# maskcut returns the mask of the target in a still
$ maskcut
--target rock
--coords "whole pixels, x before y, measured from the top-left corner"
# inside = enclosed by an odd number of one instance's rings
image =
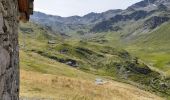
[[[48,44],[56,44],[56,42],[54,41],[48,41]]]
[[[19,59],[18,42],[18,0],[0,0],[0,100],[19,100]]]
[[[10,56],[8,52],[3,48],[0,46],[0,76],[4,74],[6,69],[9,65],[10,61]]]
[[[152,29],[157,28],[155,27],[159,26],[165,22],[169,21],[170,19],[170,18],[166,17],[165,17],[154,16],[150,18],[144,22],[144,28],[147,29],[147,28]]]
[[[4,23],[2,13],[0,13],[0,34],[4,33],[3,29]]]
[[[11,96],[6,92],[6,94],[5,92],[2,98],[4,100],[11,100]]]
[[[0,96],[1,98],[4,90],[4,82],[5,80],[3,76],[1,79],[0,77]]]
[[[65,54],[69,51],[67,49],[63,49],[61,50],[60,51],[61,54]]]
[[[124,21],[136,20],[135,21],[145,18],[149,13],[146,11],[138,10],[140,11],[136,11],[132,13],[123,15],[121,14],[116,15],[109,20],[103,21],[99,23],[98,23],[89,31],[94,32],[103,32],[107,31],[114,30],[113,24],[114,25],[119,22]],[[116,27],[116,30],[120,30],[120,28]]]
[[[166,83],[162,82],[161,81],[160,86],[163,88],[168,88],[168,85]]]
[[[144,65],[142,66],[144,67],[139,67],[139,65],[135,65],[132,67],[131,65],[132,69],[133,69],[137,72],[142,74],[146,74],[144,75],[151,73],[152,72],[150,68],[148,66]]]
[[[162,4],[158,5],[158,10],[163,11],[167,11],[167,9],[168,9],[165,5]]]
[[[65,63],[65,64],[75,67],[77,66],[77,62],[76,61],[71,59],[67,59]]]
[[[103,85],[107,83],[108,82],[103,80],[103,79],[98,78],[95,80],[95,84],[98,85]]]
[[[114,27],[113,26],[111,30],[114,31],[118,31],[122,29],[121,27],[117,26]]]

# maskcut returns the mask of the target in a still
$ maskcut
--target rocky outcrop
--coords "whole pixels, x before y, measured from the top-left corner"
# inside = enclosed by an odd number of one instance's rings
[[[143,0],[139,2],[138,2],[127,8],[128,9],[144,10],[148,11],[155,10],[156,10],[158,6],[159,9],[159,5],[164,5],[164,6],[169,8],[170,2],[170,0]]]
[[[163,11],[167,11],[168,9],[168,7],[164,6],[166,5],[161,4],[159,5],[158,6],[158,10]]]
[[[139,2],[132,5],[133,6],[128,7],[128,9],[131,8],[135,9],[148,6],[148,5],[153,3],[157,0],[148,0],[150,1],[146,0],[143,0]]]
[[[19,100],[19,55],[18,50],[19,52],[18,41],[18,4],[17,0],[0,0],[0,100]]]
[[[94,26],[91,30],[93,32],[101,32],[110,31],[114,31],[114,29],[113,25],[114,25],[122,21],[128,21],[133,20],[137,21],[144,18],[150,14],[150,12],[142,11],[143,10],[139,11],[136,11],[130,14],[123,15],[121,14],[115,16],[110,19],[99,23]]]
[[[144,27],[145,29],[150,28],[148,29],[153,29],[159,26],[165,22],[169,21],[170,19],[169,17],[164,17],[154,16],[150,18],[144,22]]]
[[[87,28],[88,30],[88,27],[104,20],[107,20],[113,17],[122,11],[123,10],[118,9],[116,10],[111,10],[101,13],[90,13],[84,16],[79,16],[63,17],[59,16],[49,15],[39,12],[34,12],[34,14],[35,15],[31,16],[31,20],[43,26],[47,26],[52,28],[50,29],[56,33],[71,33],[69,32],[74,31],[78,29],[83,29]]]

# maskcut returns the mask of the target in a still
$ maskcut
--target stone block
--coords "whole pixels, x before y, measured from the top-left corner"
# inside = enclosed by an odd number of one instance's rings
[[[5,82],[4,77],[0,76],[0,96],[1,98],[4,90],[4,84]]]
[[[1,12],[0,14],[0,34],[3,34],[4,33],[3,29],[4,23],[3,17]]]
[[[8,52],[2,47],[0,45],[0,76],[4,74],[7,67],[9,66],[10,62],[10,56]]]

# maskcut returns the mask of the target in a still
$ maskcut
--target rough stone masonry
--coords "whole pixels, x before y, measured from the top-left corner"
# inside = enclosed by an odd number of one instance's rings
[[[29,15],[33,13],[33,1],[35,0],[0,0],[0,100],[19,100],[19,54],[18,35],[18,27],[19,19],[23,21],[25,21],[29,20]]]
[[[29,15],[33,13],[33,1],[35,0],[0,0],[0,100],[19,100],[19,54],[18,35],[18,27],[19,19],[23,21],[25,21],[29,20]]]
[[[18,1],[16,0],[0,0],[0,100],[19,100],[19,58],[18,35],[18,21],[19,23],[18,16]]]

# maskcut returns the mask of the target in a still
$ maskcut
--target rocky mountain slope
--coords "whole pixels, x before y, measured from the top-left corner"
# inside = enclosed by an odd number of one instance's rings
[[[33,16],[31,17],[32,21],[36,22],[43,25],[48,26],[54,31],[60,33],[62,33],[71,35],[74,33],[85,33],[83,34],[109,31],[114,31],[123,30],[127,31],[126,26],[131,23],[130,22],[134,21],[139,23],[141,24],[136,26],[136,28],[140,29],[143,28],[137,33],[143,33],[140,31],[146,31],[145,27],[146,28],[148,24],[148,20],[153,22],[148,25],[152,24],[151,28],[155,28],[165,22],[169,20],[170,13],[169,10],[170,1],[168,0],[150,0],[148,3],[148,0],[144,0],[133,5],[124,10],[110,10],[106,12],[100,13],[90,13],[86,15],[81,17],[81,16],[61,17],[59,16],[47,15],[40,12],[35,12]],[[134,30],[135,31],[136,31],[135,27]],[[158,23],[154,23],[157,22],[158,20]]]
[[[133,6],[128,7],[127,9],[141,10],[144,10],[149,11],[157,9],[158,6],[159,8],[159,5],[163,5],[167,7],[168,9],[170,6],[170,1],[168,0],[144,0],[142,1],[137,3],[132,5]]]
[[[79,16],[64,17],[49,15],[43,14],[45,13],[38,12],[34,12],[34,14],[31,18],[31,20],[40,24],[47,26],[49,26],[53,31],[61,33],[67,33],[69,32],[70,34],[70,31],[73,32],[76,30],[81,29],[87,29],[90,27],[88,26],[94,25],[94,24],[110,18],[114,16],[120,12],[123,11],[118,9],[119,10],[110,10],[106,12],[100,13],[93,13],[93,12],[81,17]]]

